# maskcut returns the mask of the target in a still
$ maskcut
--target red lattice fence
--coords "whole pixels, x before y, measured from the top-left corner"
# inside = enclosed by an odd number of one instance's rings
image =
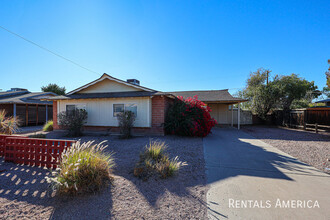
[[[8,135],[4,135],[0,134],[0,156],[4,156],[5,146],[5,141],[7,137],[17,137],[19,136]],[[23,137],[21,136],[20,136],[18,137]]]
[[[0,135],[0,149],[4,141],[4,147],[3,153],[5,161],[12,162],[19,164],[23,164],[33,166],[38,166],[50,168],[56,169],[61,154],[65,148],[72,146],[75,141],[69,140],[62,140],[42,139],[12,136],[8,136]]]

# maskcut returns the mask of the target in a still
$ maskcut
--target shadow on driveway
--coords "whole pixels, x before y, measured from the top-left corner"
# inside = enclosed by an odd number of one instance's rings
[[[329,181],[330,176],[324,173],[257,139],[239,130],[231,128],[217,128],[212,130],[212,134],[203,139],[204,149],[204,154],[206,166],[207,182],[211,188],[208,193],[208,198],[209,216],[216,219],[229,217],[242,218],[255,218],[258,216],[262,219],[272,218],[276,216],[287,215],[286,210],[258,209],[233,209],[227,206],[230,198],[238,199],[275,200],[279,197],[289,199],[319,199],[325,205],[330,203],[323,195],[328,193]],[[304,214],[318,215],[322,216],[327,210],[322,210],[324,213],[305,210]],[[316,185],[320,186],[316,191],[311,188]],[[291,216],[299,217],[299,211]]]

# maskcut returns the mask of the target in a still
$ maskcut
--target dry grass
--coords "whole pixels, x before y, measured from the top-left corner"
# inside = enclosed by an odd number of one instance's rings
[[[202,138],[194,138],[171,136],[158,137],[158,140],[164,141],[169,147],[165,150],[171,155],[178,155],[181,161],[187,161],[188,165],[181,168],[178,174],[166,179],[150,178],[146,181],[133,175],[132,170],[139,157],[139,153],[144,151],[150,140],[150,137],[140,137],[129,139],[120,139],[116,136],[85,136],[81,138],[81,142],[94,140],[98,143],[106,139],[109,145],[104,151],[109,153],[114,152],[116,167],[110,171],[114,178],[109,185],[97,193],[75,196],[56,196],[49,191],[49,185],[44,179],[50,171],[37,167],[32,167],[5,162],[0,160],[0,170],[6,170],[0,173],[0,219],[118,219],[207,219],[206,195],[208,188],[205,174]],[[57,139],[63,139],[63,136],[58,136]],[[64,135],[64,131],[58,133]]]
[[[0,110],[0,134],[10,134],[10,135],[17,132],[19,128],[18,127],[18,126],[20,122],[18,118],[16,117],[6,117],[6,113],[7,114],[5,110]]]
[[[177,156],[173,159],[170,159],[166,151],[167,146],[165,142],[157,141],[150,141],[148,145],[146,146],[144,151],[140,155],[140,160],[137,164],[134,170],[134,175],[138,177],[142,178],[146,180],[150,176],[156,173],[160,175],[161,178],[165,178],[170,177],[177,173],[180,168],[186,164],[185,162],[181,162]]]
[[[94,192],[98,191],[105,186],[111,179],[110,169],[115,165],[111,154],[103,152],[107,145],[103,146],[104,141],[98,144],[93,144],[95,141],[90,141],[82,143],[78,140],[72,147],[62,153],[59,167],[56,171],[52,172],[52,177],[47,177],[47,181],[51,184],[52,188],[62,194],[80,194]]]

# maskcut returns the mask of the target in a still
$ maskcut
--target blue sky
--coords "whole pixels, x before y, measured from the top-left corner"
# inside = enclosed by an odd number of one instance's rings
[[[40,87],[49,83],[56,83],[70,91],[97,78],[104,72],[121,79],[138,78],[143,86],[163,91],[186,90],[221,89],[229,88],[232,93],[244,86],[249,73],[260,67],[271,69],[273,74],[287,74],[296,73],[308,80],[313,80],[322,89],[325,85],[325,72],[328,67],[327,61],[330,57],[330,1],[219,1],[172,1],[168,0],[158,1],[49,1],[1,0],[0,5],[0,25],[80,64],[98,73],[91,73],[34,46],[0,29],[0,89],[6,90],[12,87],[22,87],[34,91],[40,91]]]

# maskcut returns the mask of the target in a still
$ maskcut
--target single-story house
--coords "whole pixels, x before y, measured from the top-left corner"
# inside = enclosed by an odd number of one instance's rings
[[[76,89],[68,93],[64,96],[60,96],[52,97],[47,100],[53,100],[53,113],[54,129],[59,129],[57,117],[60,112],[69,111],[74,108],[85,109],[89,115],[84,129],[103,130],[107,130],[111,132],[118,132],[118,123],[116,115],[120,112],[127,110],[133,111],[136,115],[136,119],[134,125],[133,132],[137,133],[160,134],[164,134],[163,126],[167,109],[169,105],[177,96],[192,97],[197,95],[199,99],[207,103],[213,109],[212,116],[222,124],[230,124],[228,113],[229,106],[246,101],[241,99],[232,97],[227,90],[194,91],[178,92],[162,92],[141,86],[138,80],[134,79],[129,79],[125,81],[118,79],[104,73],[100,78]]]
[[[330,106],[330,98],[322,100],[319,101],[314,102],[316,103],[325,103],[325,106]]]
[[[0,92],[0,110],[5,110],[8,116],[14,116],[19,118],[21,126],[27,126],[40,125],[44,124],[47,120],[52,120],[53,116],[53,110],[52,108],[53,102],[49,101],[44,101],[43,99],[51,97],[56,96],[56,94],[49,92],[31,92],[26,89],[18,88],[13,88],[5,92]]]

